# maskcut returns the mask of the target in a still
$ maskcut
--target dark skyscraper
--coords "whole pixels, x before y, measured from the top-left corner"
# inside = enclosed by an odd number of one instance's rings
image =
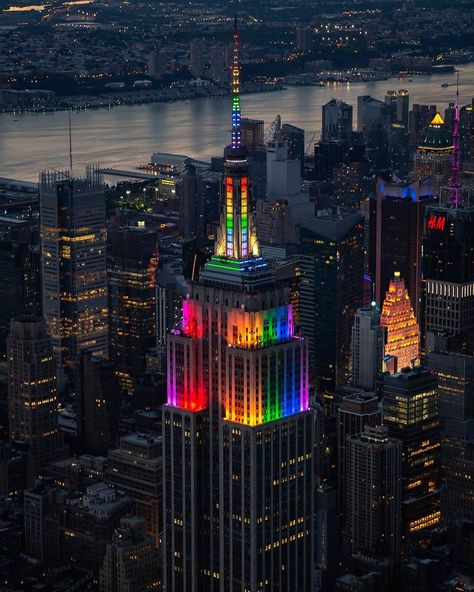
[[[375,302],[381,307],[384,296],[395,273],[399,272],[405,282],[415,314],[418,320],[421,283],[421,238],[423,234],[423,220],[425,204],[432,200],[431,184],[417,182],[407,183],[400,181],[386,182],[382,179],[377,179],[376,197],[370,199],[369,228],[369,271],[374,287]]]
[[[40,314],[41,305],[40,257],[39,252],[25,242],[11,239],[0,240],[0,292],[2,296],[0,302],[0,352],[5,353],[6,343],[6,338],[10,329],[11,320],[25,314],[35,316]]]
[[[474,353],[474,207],[455,208],[431,206],[427,209],[425,219],[425,237],[423,241],[423,270],[425,305],[425,330],[432,333],[445,332],[458,340],[458,347],[468,354]],[[427,350],[431,349],[429,336],[427,336]]]
[[[305,130],[289,124],[282,124],[280,132],[280,138],[287,143],[288,149],[288,159],[296,159],[300,161],[301,171],[302,176],[304,172],[305,144]]]
[[[353,123],[353,107],[340,100],[332,99],[322,107],[322,130],[321,141],[333,139],[344,140],[350,141]]]
[[[88,352],[84,352],[80,358],[76,374],[77,425],[78,435],[83,448],[88,454],[106,456],[108,451],[116,442],[121,403],[121,393],[120,386],[114,371],[114,363],[95,356]]]
[[[250,154],[259,149],[264,149],[264,120],[245,118],[241,118],[241,128],[242,142]]]
[[[385,330],[380,323],[380,311],[374,302],[370,307],[358,309],[354,319],[354,324],[352,328],[352,373],[351,382],[354,386],[371,390],[375,388],[376,377],[382,370],[384,354]]]
[[[363,220],[360,214],[328,210],[320,212],[318,216],[304,221],[301,233],[300,319],[302,328],[309,343],[310,366],[318,381],[321,395],[325,397],[334,394],[337,385],[346,383],[350,379],[351,334],[355,313],[362,303],[363,251]]]
[[[382,413],[377,396],[372,393],[355,393],[344,397],[337,413],[337,436],[338,458],[338,476],[339,504],[344,518],[347,510],[344,506],[346,499],[346,492],[349,485],[346,476],[346,469],[348,466],[348,438],[359,434],[363,431],[365,426],[374,426],[381,425],[383,421]]]
[[[203,237],[205,233],[205,221],[206,217],[203,190],[203,180],[201,175],[193,164],[189,163],[185,165],[185,169],[180,182],[177,187],[179,202],[180,226],[180,232],[183,238],[187,239]]]
[[[50,341],[43,320],[33,317],[26,317],[12,321],[10,334],[8,340],[8,397],[10,438],[28,443],[29,468],[28,473],[30,484],[37,477],[40,469],[50,462],[60,457],[65,451],[58,425],[56,379],[56,370]]]
[[[156,346],[156,276],[158,261],[156,232],[144,228],[127,227],[111,232],[109,243],[108,269],[109,335],[109,348],[110,358],[115,364],[115,369],[123,389],[133,393],[137,381],[145,370],[146,362],[145,358],[148,350]]]
[[[435,374],[421,366],[397,374],[385,376],[383,386],[384,422],[390,436],[401,441],[402,445],[402,533],[405,538],[415,537],[417,532],[438,524],[440,520],[440,477],[441,461],[437,379]]]
[[[346,518],[346,530],[349,537],[349,553],[367,552],[396,558],[400,557],[401,541],[401,488],[402,466],[402,445],[400,441],[389,437],[387,427],[366,425],[362,432],[347,439],[347,461],[345,477],[347,484],[347,491],[345,500]]]
[[[183,327],[168,337],[168,403],[163,407],[164,503],[163,547],[164,565],[164,588],[169,592],[225,591],[292,590],[310,591],[312,587],[314,544],[314,446],[315,415],[309,407],[307,350],[305,340],[295,335],[289,289],[277,283],[270,265],[261,257],[248,204],[248,166],[240,135],[238,36],[235,30],[232,75],[232,143],[225,149],[223,210],[214,255],[201,271],[199,281],[191,285],[183,307]]]
[[[40,213],[42,269],[43,313],[52,342],[55,359],[58,369],[74,366],[81,352],[86,350],[107,356],[107,298],[105,200],[102,179],[95,169],[89,168],[84,179],[72,178],[68,174],[55,171],[44,171],[40,180]]]

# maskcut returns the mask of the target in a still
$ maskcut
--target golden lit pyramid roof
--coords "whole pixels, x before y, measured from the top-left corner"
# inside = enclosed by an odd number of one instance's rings
[[[441,113],[436,113],[435,117],[433,119],[430,124],[431,125],[444,125],[445,122],[444,121],[440,114]]]
[[[452,149],[452,139],[444,120],[439,113],[436,113],[426,131],[426,134],[419,147],[420,150],[450,152]]]
[[[400,272],[395,272],[394,277],[391,281],[383,304],[381,318],[381,325],[387,328],[387,336],[385,350],[385,356],[396,356],[398,360],[398,370],[418,363],[420,338],[420,333],[419,329],[404,281],[400,276]]]

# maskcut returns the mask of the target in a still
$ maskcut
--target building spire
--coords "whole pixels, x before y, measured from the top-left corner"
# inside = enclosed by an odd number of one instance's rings
[[[459,164],[459,153],[460,149],[459,134],[460,107],[459,102],[459,72],[457,76],[456,95],[456,99],[454,115],[453,136],[453,148],[452,171],[452,175],[448,185],[450,201],[451,205],[456,206],[460,204],[460,194],[461,184],[459,176],[460,165]]]
[[[235,12],[234,17],[233,52],[233,62],[231,71],[232,79],[232,138],[231,145],[233,149],[240,148],[241,146],[241,135],[240,122],[241,118],[240,103],[240,75],[239,52],[239,38],[237,24],[237,15]]]

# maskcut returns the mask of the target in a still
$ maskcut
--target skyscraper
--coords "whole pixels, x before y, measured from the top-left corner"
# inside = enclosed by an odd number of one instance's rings
[[[0,241],[0,292],[2,296],[0,303],[0,353],[4,354],[6,350],[6,340],[10,327],[11,320],[24,314],[33,315],[39,315],[41,307],[40,255],[39,251],[25,241],[6,238]]]
[[[344,506],[346,499],[346,492],[349,484],[346,477],[346,468],[348,465],[348,439],[351,437],[361,433],[366,425],[373,426],[381,425],[383,420],[382,413],[377,396],[372,393],[354,393],[343,398],[342,403],[337,413],[338,477],[339,505],[345,519],[346,509]]]
[[[395,271],[399,271],[408,291],[415,314],[419,318],[419,305],[421,294],[421,239],[423,233],[425,205],[433,201],[432,182],[404,181],[395,178],[391,183],[378,178],[376,188],[376,196],[370,199],[369,224],[369,271],[375,290],[375,301],[381,306],[383,298]]]
[[[300,162],[295,159],[290,159],[286,142],[279,139],[267,144],[267,183],[266,200],[283,199],[292,200],[295,196],[301,192],[301,181]]]
[[[414,156],[414,173],[421,179],[431,176],[433,179],[433,191],[439,197],[441,187],[447,183],[450,177],[452,161],[452,140],[448,131],[445,123],[438,112],[432,120],[427,130],[424,138],[418,146]]]
[[[83,352],[80,357],[75,377],[76,381],[77,429],[78,436],[83,450],[90,454],[106,456],[109,449],[116,444],[117,433],[122,399],[122,394],[113,362],[97,357],[88,352]]]
[[[187,239],[203,237],[205,233],[205,207],[203,191],[203,181],[202,176],[191,162],[185,162],[185,170],[177,187],[177,196],[179,200],[179,214],[180,232],[183,238]]]
[[[409,95],[408,91],[404,89],[400,89],[398,92],[394,91],[388,91],[385,97],[385,102],[389,110],[389,121],[393,122],[397,121],[403,124],[408,130],[409,116]]]
[[[351,553],[366,552],[373,552],[377,554],[396,558],[400,557],[401,537],[401,487],[402,465],[402,446],[400,441],[389,437],[387,427],[366,425],[362,433],[349,437],[347,441],[347,461],[345,477],[347,487],[345,508],[346,512],[346,530],[348,537],[348,549]]]
[[[162,484],[163,478],[162,467],[162,443],[160,437],[152,434],[145,434],[135,433],[121,437],[119,448],[109,449],[107,469],[107,481],[112,485],[125,493],[135,501],[135,513],[146,520],[148,535],[152,537],[157,547],[161,528],[162,504]]]
[[[240,118],[238,36],[235,29],[232,74],[232,141],[225,151],[224,174],[224,204],[214,255],[201,271],[199,281],[192,284],[183,306],[183,328],[168,337],[168,403],[163,407],[164,505],[163,545],[164,567],[164,588],[168,591],[226,590],[231,591],[269,589],[310,591],[312,577],[315,474],[313,457],[315,417],[309,406],[307,350],[305,340],[295,335],[288,289],[278,284],[270,265],[261,257],[248,204],[248,166],[240,135]]]
[[[466,205],[464,207],[432,206],[427,209],[425,220],[426,231],[423,243],[423,272],[425,303],[425,329],[426,333],[443,331],[454,337],[463,353],[474,354],[474,207]],[[427,335],[427,349],[430,349],[429,340]]]
[[[362,215],[355,213],[350,213],[334,210],[319,211],[317,217],[303,219],[301,235],[300,322],[309,346],[310,366],[318,381],[321,395],[326,398],[334,394],[336,386],[346,383],[350,379],[351,343],[351,334],[355,313],[362,303],[363,253],[364,232]]]
[[[146,352],[156,346],[156,277],[158,261],[156,232],[145,228],[125,227],[111,232],[109,244],[108,263],[109,339],[110,358],[114,363],[122,388],[132,393],[146,366]]]
[[[402,442],[402,535],[408,539],[420,531],[438,524],[440,520],[440,472],[441,466],[437,379],[434,373],[420,366],[394,375],[385,375],[383,384],[384,424],[388,429],[389,436],[398,439]]]
[[[347,104],[342,100],[332,99],[322,107],[322,130],[321,141],[333,139],[340,140],[350,140],[353,122],[353,110],[352,106]]]
[[[390,356],[396,358],[396,366],[398,370],[419,364],[420,346],[420,330],[414,314],[404,280],[400,276],[400,272],[395,272],[394,277],[390,282],[383,304],[380,323],[386,330],[385,357]]]
[[[38,475],[38,471],[48,463],[65,453],[58,425],[58,406],[56,384],[56,370],[50,341],[43,320],[33,317],[25,317],[11,322],[11,329],[8,341],[8,398],[10,439],[23,441],[28,444],[29,466],[29,479],[31,484]]]
[[[95,169],[87,168],[85,179],[72,178],[69,173],[46,171],[40,175],[40,210],[42,269],[43,313],[52,342],[55,359],[58,368],[74,366],[81,352],[86,350],[107,356],[107,296],[105,202],[104,189],[101,177]]]
[[[413,149],[418,146],[425,136],[426,130],[437,113],[436,105],[414,104],[409,114],[410,147]]]
[[[448,452],[447,448],[452,449],[451,454],[456,451],[462,453],[467,442],[474,439],[474,357],[451,352],[441,352],[433,351],[427,356],[426,365],[436,373],[438,378],[440,422],[442,435],[445,446],[443,446],[444,451]]]
[[[299,161],[300,165],[300,172],[302,176],[304,172],[305,148],[305,133],[304,129],[286,123],[281,126],[279,137],[288,145],[288,155],[289,159],[294,159]]]
[[[264,120],[247,118],[241,118],[241,129],[242,143],[247,149],[248,153],[252,153],[259,149],[264,149]]]
[[[364,140],[367,141],[371,130],[373,126],[386,121],[386,115],[387,107],[385,103],[368,95],[357,96],[357,129],[364,134]]]
[[[355,386],[370,390],[374,389],[376,376],[382,371],[384,353],[385,331],[380,322],[380,311],[374,302],[369,306],[371,307],[358,309],[354,319],[354,323],[352,329],[352,378],[351,383]]]

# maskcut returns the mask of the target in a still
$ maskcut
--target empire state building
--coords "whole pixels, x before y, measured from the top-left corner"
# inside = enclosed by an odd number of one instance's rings
[[[191,285],[183,306],[183,326],[168,336],[167,349],[168,398],[163,408],[164,516],[162,549],[164,589],[168,592],[202,592],[311,591],[314,564],[315,412],[309,405],[307,345],[302,337],[295,334],[289,288],[277,282],[272,267],[261,257],[249,206],[249,185],[247,155],[240,136],[240,77],[238,32],[235,27],[232,73],[232,138],[225,150],[222,214],[214,255],[201,270],[199,280]]]

